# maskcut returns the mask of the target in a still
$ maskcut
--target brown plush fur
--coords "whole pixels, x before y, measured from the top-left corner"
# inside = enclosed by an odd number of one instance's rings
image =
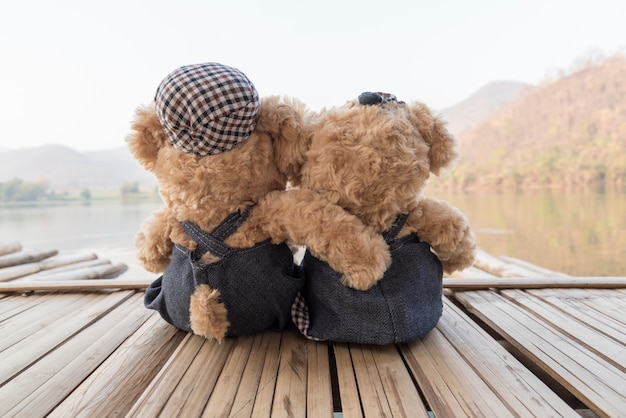
[[[246,141],[229,151],[210,156],[200,157],[177,150],[170,145],[160,124],[153,105],[138,109],[128,142],[131,152],[144,167],[156,175],[165,207],[143,223],[136,239],[139,260],[148,271],[160,273],[168,266],[173,245],[177,243],[193,250],[197,244],[184,233],[180,221],[190,220],[206,231],[212,230],[229,214],[252,204],[256,204],[247,221],[226,240],[226,244],[235,248],[249,247],[270,237],[274,243],[289,241],[294,244],[305,245],[318,256],[345,275],[346,284],[359,289],[367,288],[380,279],[390,263],[390,256],[386,243],[373,229],[365,226],[358,218],[326,200],[311,190],[285,190],[288,176],[300,170],[296,160],[302,152],[300,111],[304,106],[294,101],[285,103],[274,96],[262,100],[255,130]],[[222,340],[229,326],[226,309],[214,290],[206,286],[198,288],[191,301],[191,326],[195,334]],[[205,254],[201,261],[206,264],[217,259],[213,254]]]
[[[382,105],[366,106],[351,102],[342,107],[313,113],[300,108],[302,124],[298,141],[300,146],[292,165],[299,168],[289,178],[296,186],[314,191],[357,217],[380,233],[388,229],[399,213],[409,213],[409,218],[399,237],[413,232],[431,245],[448,273],[468,267],[473,264],[476,244],[466,217],[457,209],[440,200],[424,197],[422,192],[431,173],[438,175],[442,170],[450,167],[458,156],[456,139],[448,133],[442,120],[433,116],[428,107],[420,103],[408,105],[389,103]]]
[[[227,311],[225,306],[220,300],[220,294],[218,290],[212,289],[207,284],[201,284],[195,291],[190,300],[190,322],[192,325],[192,329],[195,334],[200,335],[208,339],[215,338],[221,341],[226,330],[230,324],[227,319]]]

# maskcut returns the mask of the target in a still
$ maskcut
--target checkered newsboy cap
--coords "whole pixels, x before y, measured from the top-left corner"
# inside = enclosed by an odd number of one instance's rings
[[[155,95],[156,112],[172,146],[187,153],[203,156],[227,151],[246,139],[254,129],[259,108],[259,96],[254,86],[244,74],[237,69],[217,63],[203,63],[180,67],[168,75],[160,84]]]

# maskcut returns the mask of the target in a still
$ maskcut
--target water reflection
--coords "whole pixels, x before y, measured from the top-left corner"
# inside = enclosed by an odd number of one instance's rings
[[[469,218],[480,246],[495,256],[506,255],[519,258],[551,269],[574,275],[593,275],[626,276],[626,189],[597,188],[597,189],[512,191],[500,192],[489,191],[466,193],[444,193],[433,190],[432,195],[443,199],[462,210]],[[69,250],[93,250],[105,248],[134,249],[134,237],[143,221],[154,211],[161,207],[161,202],[93,203],[89,205],[78,204],[54,206],[14,207],[0,207],[0,241],[20,240],[25,248]]]
[[[549,189],[522,191],[459,193],[432,192],[432,195],[446,200],[464,212],[468,217],[476,233],[479,245],[494,255],[507,255],[526,260],[544,267],[574,275],[626,275],[626,191],[622,188],[609,188],[600,187],[573,190]]]
[[[154,211],[161,207],[161,203],[148,202],[123,204],[113,201],[104,203],[95,202],[89,205],[84,205],[79,203],[49,206],[0,207],[0,241],[20,241],[25,248],[34,248],[66,250],[87,250],[106,247],[115,248],[132,248],[135,235],[144,219]]]

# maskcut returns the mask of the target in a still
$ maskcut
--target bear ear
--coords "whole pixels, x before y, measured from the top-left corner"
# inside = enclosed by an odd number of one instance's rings
[[[159,120],[153,103],[147,106],[141,106],[137,108],[135,116],[131,126],[132,131],[127,138],[128,145],[131,152],[144,168],[150,171],[154,171],[159,151],[167,141],[167,137]]]
[[[255,132],[268,134],[272,139],[276,163],[279,169],[295,185],[299,184],[301,166],[305,160],[305,156],[310,144],[309,126],[308,122],[310,113],[304,104],[296,99],[282,98],[275,96],[262,98],[255,128]]]
[[[421,103],[414,103],[409,109],[411,122],[419,131],[423,138],[429,145],[429,150],[428,154],[430,162],[430,170],[434,175],[439,175],[441,170],[450,168],[459,156],[458,151],[457,142],[454,136],[447,130],[445,121],[439,117],[433,115],[428,107]]]

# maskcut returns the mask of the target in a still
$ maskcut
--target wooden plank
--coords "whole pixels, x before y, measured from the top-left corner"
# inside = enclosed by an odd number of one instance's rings
[[[442,376],[433,357],[427,349],[423,341],[429,338],[432,332],[422,339],[405,345],[400,346],[405,360],[425,397],[431,409],[437,417],[461,417],[467,414],[464,407],[458,401]]]
[[[485,382],[446,339],[437,327],[422,339],[405,345],[403,349],[403,353],[435,416],[469,416],[480,417],[484,416],[503,417],[510,417],[515,416]]]
[[[130,335],[136,331],[147,319],[152,314],[147,309],[139,308],[142,295],[135,295],[110,313],[93,324],[41,359],[5,385],[0,388],[0,398],[5,400],[0,405],[0,416],[44,416],[67,396]]]
[[[217,384],[223,373],[230,373],[224,368],[232,366],[232,359],[230,366],[225,365],[233,352],[250,351],[236,347],[240,345],[238,339],[227,339],[221,344],[214,340],[207,340],[202,337],[194,336],[193,338],[202,342],[202,346],[192,361],[175,388],[170,390],[170,395],[160,414],[165,417],[173,416],[190,417],[200,417],[204,409],[208,409],[207,403],[211,398]],[[229,416],[215,412],[214,416]],[[142,416],[146,416],[144,411]]]
[[[85,294],[63,294],[50,297],[32,296],[32,300],[40,302],[30,309],[22,312],[19,316],[0,324],[0,330],[3,336],[0,342],[0,352],[1,352],[38,332],[48,332],[49,328],[62,325],[64,321],[54,322],[65,316],[73,316],[82,307],[84,308],[93,303],[94,296]]]
[[[17,252],[21,250],[22,246],[20,242],[16,241],[11,241],[13,242],[0,242],[0,256]]]
[[[306,416],[307,371],[307,343],[306,339],[298,334],[294,330],[283,332],[280,350],[281,354],[271,415],[272,418],[277,417],[302,417]]]
[[[341,409],[344,417],[349,418],[359,418],[363,416],[358,388],[355,376],[350,350],[347,344],[343,343],[334,343],[333,345],[336,365],[338,382],[341,404]]]
[[[6,295],[6,297],[0,299],[0,323],[19,316],[19,314],[28,310],[37,305],[41,302],[41,299],[36,297],[30,297],[23,295]]]
[[[489,279],[491,278],[443,278],[443,287],[455,290],[474,290],[489,289],[493,288],[498,289],[525,289],[548,288],[596,288],[600,289],[607,288],[613,289],[618,288],[626,288],[626,277],[608,277],[604,276],[596,277],[578,277],[571,276],[567,277],[512,277]]]
[[[444,298],[444,313],[437,327],[456,350],[486,383],[493,392],[507,405],[509,409],[519,416],[543,416],[578,417],[577,413],[507,351],[478,325],[458,308],[448,300]]]
[[[620,293],[619,289],[614,290],[598,289],[593,289],[588,291],[589,297],[583,298],[583,303],[601,312],[616,321],[626,326],[626,315],[623,314],[626,310],[626,297]]]
[[[365,417],[380,416],[391,416],[391,409],[385,395],[383,384],[376,368],[372,352],[369,346],[364,346],[355,344],[350,346],[350,350],[356,379],[359,390],[360,398]]]
[[[575,342],[561,332],[530,313],[497,294],[487,291],[460,292],[455,296],[473,313],[498,332],[526,356],[582,401],[596,413],[602,416],[619,416],[626,408],[626,396],[621,388],[626,387],[626,375],[607,363],[595,353]]]
[[[606,362],[610,363],[621,371],[626,373],[626,344],[623,342],[619,343],[598,332],[584,323],[578,321],[572,316],[550,305],[538,298],[532,295],[519,290],[504,290],[501,294],[520,306],[525,308],[570,338],[603,358]]]
[[[244,369],[240,384],[229,415],[231,417],[249,417],[253,416],[253,409],[257,408],[257,416],[270,416],[271,406],[275,383],[278,364],[277,358],[279,354],[280,340],[280,333],[268,331],[255,336],[250,354]],[[266,374],[264,379],[263,377],[265,366],[268,361],[276,366],[269,366],[272,371],[271,375]],[[259,395],[262,391],[272,395],[263,401]],[[265,401],[266,405],[260,405],[260,403]]]
[[[124,290],[129,289],[139,290],[147,288],[154,280],[154,278],[148,279],[111,279],[85,280],[46,282],[3,283],[0,283],[0,293],[15,292],[46,291],[52,291],[52,292],[69,290],[78,291],[88,291],[101,290],[120,289]]]
[[[60,318],[48,327],[36,332],[21,340],[19,344],[15,344],[0,353],[0,364],[4,364],[0,371],[0,383],[5,382],[66,340],[107,313],[132,295],[130,291],[112,293],[100,298],[93,296],[93,303],[80,306],[77,310]]]
[[[242,379],[243,373],[249,357],[254,341],[252,336],[236,338],[231,348],[221,373],[217,381],[202,415],[203,417],[230,416],[232,407]],[[191,414],[186,415],[191,417]]]
[[[609,289],[596,289],[592,288],[588,289],[570,288],[562,289],[555,290],[565,298],[572,299],[583,302],[591,300],[592,301],[600,300],[603,301],[608,300],[611,302],[608,306],[617,306],[619,310],[626,308],[626,289],[615,288]]]
[[[618,342],[622,342],[626,341],[626,328],[624,322],[622,322],[592,305],[587,304],[582,300],[575,298],[570,289],[541,289],[537,290],[528,290],[527,292],[566,312],[573,317]]]
[[[60,404],[52,411],[49,417],[84,417],[119,416],[126,415],[141,393],[152,380],[168,359],[185,334],[163,321],[158,314],[152,313],[149,319],[134,333],[125,341],[86,379]]]
[[[272,405],[274,397],[275,389],[280,362],[284,353],[281,348],[282,334],[277,332],[268,332],[264,334],[267,336],[267,354],[258,354],[264,356],[262,371],[251,416],[256,417],[267,417],[271,416]]]
[[[159,371],[129,410],[127,416],[131,417],[154,416],[158,416],[169,400],[172,393],[178,385],[203,346],[205,340],[201,337],[189,333],[177,332],[184,337],[167,361]]]
[[[0,268],[4,268],[39,261],[53,256],[59,253],[57,250],[25,250],[0,256]]]
[[[0,269],[0,281],[10,280],[35,274],[36,273],[48,270],[53,270],[77,263],[97,259],[96,255],[92,253],[75,253],[77,254],[57,255],[44,260]]]
[[[424,405],[409,373],[395,345],[388,345],[384,346],[370,346],[375,362],[382,383],[386,398],[389,403],[391,413],[393,417],[430,417]]]
[[[325,418],[333,415],[333,403],[329,356],[328,352],[329,348],[327,343],[308,340],[307,345],[308,360],[307,365],[307,417],[314,417]]]

